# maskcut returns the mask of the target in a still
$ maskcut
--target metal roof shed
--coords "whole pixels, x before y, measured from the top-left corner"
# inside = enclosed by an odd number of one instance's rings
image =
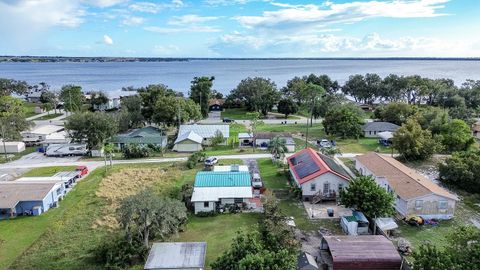
[[[322,239],[321,250],[326,252],[322,252],[322,256],[326,256],[327,254],[332,257],[323,260],[333,262],[333,269],[338,270],[361,270],[365,269],[373,270],[377,269],[388,270],[398,270],[401,266],[402,259],[392,242],[383,236],[381,235],[365,235],[361,236],[326,236]]]
[[[151,249],[146,263],[143,269],[153,270],[160,269],[171,270],[175,269],[182,270],[200,270],[204,269],[205,264],[206,246],[206,242],[171,242],[165,243],[154,243]]]

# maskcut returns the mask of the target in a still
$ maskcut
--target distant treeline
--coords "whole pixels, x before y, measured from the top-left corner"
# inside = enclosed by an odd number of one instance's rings
[[[227,58],[170,58],[148,57],[74,57],[52,56],[0,56],[0,62],[185,62],[193,60],[348,60],[371,61],[391,60],[392,61],[400,60],[423,61],[480,61],[480,58],[442,58],[420,57],[388,57],[384,58],[380,57],[368,58],[344,57],[338,58],[317,58],[313,57],[301,58]]]

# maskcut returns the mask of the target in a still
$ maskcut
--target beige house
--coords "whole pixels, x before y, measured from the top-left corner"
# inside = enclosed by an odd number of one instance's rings
[[[313,203],[317,203],[324,200],[335,200],[339,194],[339,191],[347,186],[351,178],[346,170],[333,159],[317,152],[311,148],[307,148],[291,156],[287,159],[291,176],[294,181],[302,191],[302,199]]]
[[[211,139],[216,136],[217,133],[220,132],[224,138],[224,142],[219,145],[226,145],[229,137],[229,125],[199,125],[195,124],[193,125],[182,125],[180,126],[177,139],[175,140],[173,150],[179,152],[197,152],[202,150],[204,146],[211,145]]]
[[[396,198],[395,204],[395,208],[400,215],[404,217],[413,216],[420,216],[427,219],[450,219],[454,217],[455,205],[458,200],[458,197],[438,185],[429,179],[421,175],[414,170],[404,165],[395,159],[378,153],[370,152],[370,153],[356,157],[356,169],[363,175],[369,175],[374,177],[378,185],[395,194]]]

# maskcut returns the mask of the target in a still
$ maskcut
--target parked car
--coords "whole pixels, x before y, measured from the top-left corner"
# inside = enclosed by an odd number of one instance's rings
[[[235,122],[235,120],[228,118],[223,118],[223,122],[226,123],[231,123]]]
[[[78,166],[76,169],[76,170],[78,173],[78,177],[80,178],[87,174],[88,174],[88,168],[85,166]]]
[[[205,161],[204,161],[206,166],[212,166],[218,163],[218,159],[215,157],[207,157],[209,158],[205,159]]]
[[[327,148],[331,147],[332,146],[330,142],[331,141],[329,141],[325,139],[321,139],[323,140],[318,140],[317,143],[320,147]]]
[[[261,178],[259,174],[257,173],[253,173],[252,178],[252,186],[255,188],[261,188],[263,186]]]

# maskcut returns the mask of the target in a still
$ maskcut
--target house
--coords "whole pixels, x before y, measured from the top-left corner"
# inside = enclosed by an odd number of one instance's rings
[[[46,140],[47,136],[48,135],[59,132],[64,130],[64,127],[60,126],[52,125],[43,125],[45,126],[40,126],[33,129],[29,131],[22,132],[21,134],[23,138],[23,142],[27,145],[35,145],[40,143]]]
[[[363,175],[369,175],[374,177],[378,185],[395,194],[396,199],[394,207],[401,216],[406,217],[413,215],[422,217],[426,219],[451,219],[454,215],[455,205],[459,198],[452,194],[429,179],[423,176],[391,157],[372,152],[370,153],[356,157],[356,169]]]
[[[4,153],[11,154],[20,153],[24,151],[25,149],[25,143],[23,142],[6,142],[0,141],[0,153]]]
[[[159,147],[166,148],[167,144],[167,136],[165,136],[161,129],[151,126],[141,128],[137,129],[133,129],[121,134],[115,136],[109,141],[115,146],[119,149],[123,149],[126,144],[135,144],[141,146],[154,145]]]
[[[324,200],[335,200],[338,195],[340,190],[348,185],[351,178],[347,171],[338,163],[333,159],[317,152],[311,148],[307,148],[287,158],[290,174],[293,181],[302,191],[302,199],[314,203]]]
[[[0,183],[0,216],[11,217],[24,214],[39,215],[49,210],[50,208],[58,206],[58,202],[62,199],[65,192],[65,187],[63,183],[51,181],[47,182],[29,182],[5,181]]]
[[[210,99],[209,102],[209,111],[222,111],[223,109],[224,101],[225,103],[224,99]]]
[[[475,138],[480,139],[480,121],[477,122],[472,125],[472,134]]]
[[[109,98],[107,102],[103,104],[98,105],[96,104],[93,105],[93,110],[96,111],[108,111],[120,109],[121,105],[121,97],[116,97],[114,98]]]
[[[219,165],[220,166],[214,166],[213,169],[214,172],[249,172],[249,169],[247,165],[237,165],[233,164],[235,165],[227,165],[223,166]]]
[[[225,140],[219,145],[226,145],[229,137],[229,125],[200,125],[194,124],[192,125],[180,125],[177,139],[175,140],[173,150],[179,152],[194,152],[201,151],[205,145],[206,146],[211,145],[211,139],[217,135],[218,131],[223,136]]]
[[[242,204],[249,204],[249,199],[253,198],[253,189],[251,183],[250,172],[227,172],[201,171],[196,174],[191,201],[194,205],[195,214],[202,212],[211,212],[229,205]]]
[[[319,270],[319,268],[315,258],[310,254],[307,252],[301,252],[298,258],[297,265],[297,270]]]
[[[269,145],[271,140],[277,136],[285,140],[285,144],[288,151],[289,152],[295,152],[295,142],[292,137],[291,134],[287,133],[264,132],[263,132],[259,132],[254,135],[254,142],[257,148],[263,149],[267,149]]]
[[[395,124],[387,122],[368,122],[362,126],[362,129],[365,137],[377,137],[377,133],[388,131],[393,133],[394,132],[399,128],[399,126]]]
[[[359,236],[324,236],[321,242],[320,251],[324,269],[343,270],[372,270],[376,269],[389,270],[396,270],[401,269],[402,263],[402,259],[397,250],[391,241],[381,235],[363,235]]]
[[[34,91],[36,92],[31,92],[27,94],[26,99],[27,102],[34,103],[40,103],[41,96],[43,93],[43,91]]]
[[[239,133],[238,136],[239,145],[240,147],[253,146],[253,141],[254,141],[252,133]]]
[[[352,211],[352,215],[350,216],[344,216],[340,219],[340,223],[343,230],[346,234],[351,235],[366,235],[370,234],[369,231],[369,222],[368,220],[362,212],[356,211]]]
[[[205,269],[205,264],[206,250],[207,246],[206,242],[163,242],[161,243],[153,243],[144,268],[146,270],[163,270],[161,269],[170,270],[201,270]]]

